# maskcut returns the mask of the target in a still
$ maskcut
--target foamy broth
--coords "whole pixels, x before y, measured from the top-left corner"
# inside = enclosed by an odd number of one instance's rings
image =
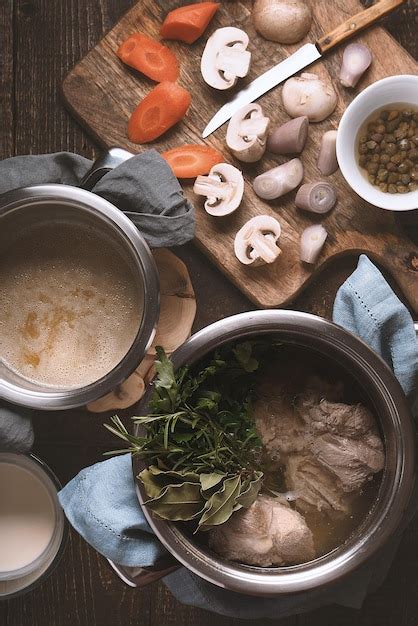
[[[124,357],[133,343],[141,321],[143,309],[142,294],[128,262],[109,238],[95,232],[92,225],[76,225],[67,221],[53,224],[44,222],[20,231],[7,249],[0,252],[0,355],[3,362],[21,376],[36,383],[51,387],[67,389],[85,386],[99,379],[112,370]]]

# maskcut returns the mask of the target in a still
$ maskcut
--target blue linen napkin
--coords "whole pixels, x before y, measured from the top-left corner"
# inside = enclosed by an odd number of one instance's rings
[[[93,465],[81,472],[59,493],[60,501],[69,520],[80,534],[103,555],[125,566],[145,566],[151,564],[163,549],[158,542],[146,522],[136,498],[131,468],[131,458],[129,454]],[[412,403],[418,394],[418,346],[411,316],[392,291],[379,271],[365,256],[361,256],[356,270],[340,289],[336,298],[333,316],[335,322],[347,328],[364,340],[383,356],[391,366]],[[183,567],[165,577],[164,582],[179,601],[227,616],[251,619],[258,618],[278,618],[314,609],[331,603],[360,609],[366,595],[382,583],[390,566],[400,540],[400,536],[394,540],[370,562],[339,584],[329,589],[278,598],[256,598],[228,591],[210,584]]]
[[[6,403],[0,403],[0,452],[11,452],[28,453],[32,449],[34,438],[34,434],[31,419],[31,411],[22,407],[16,407]]]

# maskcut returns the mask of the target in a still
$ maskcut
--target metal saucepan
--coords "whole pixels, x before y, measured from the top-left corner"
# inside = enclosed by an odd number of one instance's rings
[[[268,597],[317,589],[337,582],[370,560],[403,525],[414,488],[415,476],[415,435],[411,413],[401,387],[386,363],[363,342],[342,328],[324,319],[305,313],[279,310],[244,313],[216,322],[191,337],[172,357],[175,367],[194,364],[214,349],[229,341],[264,335],[270,335],[285,343],[298,344],[316,352],[345,369],[361,388],[378,418],[385,445],[386,462],[377,498],[370,513],[353,535],[342,545],[331,552],[309,563],[283,568],[258,568],[227,561],[199,543],[178,524],[167,522],[153,515],[143,504],[146,497],[140,481],[136,481],[137,494],[148,522],[162,543],[176,560],[207,581],[236,592]],[[157,578],[159,568],[161,577],[173,569],[173,562],[166,562],[154,568],[131,570],[113,564],[121,577],[132,586],[141,586]],[[152,389],[149,388],[138,408],[138,415],[145,414]],[[142,470],[143,464],[133,457],[133,469],[135,477]]]
[[[60,221],[92,226],[96,234],[115,244],[127,260],[137,281],[143,303],[143,313],[135,340],[126,355],[116,367],[102,378],[84,387],[62,390],[48,387],[28,381],[6,366],[0,357],[0,398],[20,405],[48,410],[65,409],[84,405],[111,391],[131,374],[143,357],[154,337],[159,311],[159,280],[154,260],[147,244],[135,225],[114,205],[88,190],[107,172],[132,156],[129,152],[114,147],[99,159],[81,182],[81,188],[58,184],[46,184],[17,189],[0,196],[0,242],[7,243],[8,237],[23,227],[43,220],[56,224],[59,230]]]

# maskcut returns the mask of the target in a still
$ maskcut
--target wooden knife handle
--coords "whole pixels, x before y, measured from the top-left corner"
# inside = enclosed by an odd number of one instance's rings
[[[388,14],[398,7],[406,2],[406,0],[381,0],[374,5],[363,11],[358,13],[341,24],[329,33],[317,40],[316,45],[319,50],[322,54],[335,47],[375,22],[380,18]]]

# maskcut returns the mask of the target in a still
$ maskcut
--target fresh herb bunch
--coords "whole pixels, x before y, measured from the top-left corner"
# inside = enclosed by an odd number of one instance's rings
[[[219,349],[196,373],[187,366],[176,371],[162,348],[157,348],[156,372],[153,393],[149,403],[150,415],[142,417],[134,417],[134,422],[143,427],[144,436],[136,437],[128,432],[118,417],[112,418],[113,425],[105,425],[110,431],[127,442],[131,452],[145,461],[148,467],[138,475],[150,500],[145,503],[160,517],[171,520],[198,520],[198,529],[206,529],[226,521],[235,510],[252,505],[261,487],[263,476],[260,465],[261,446],[252,416],[251,404],[257,377],[266,356],[272,347],[270,343],[261,341],[248,341],[233,345],[229,344]]]

